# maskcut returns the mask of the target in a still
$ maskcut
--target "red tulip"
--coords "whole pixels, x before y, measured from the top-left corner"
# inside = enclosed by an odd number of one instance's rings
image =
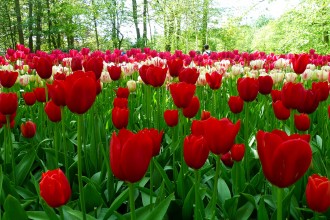
[[[146,65],[142,65],[139,70],[139,74],[143,82],[147,85],[149,85],[148,79],[147,78],[147,74],[146,74],[148,69],[150,66]],[[152,66],[154,65],[150,65]]]
[[[310,114],[314,112],[317,108],[319,104],[319,99],[316,93],[311,90],[305,90],[305,91],[302,97],[299,98],[301,98],[301,102],[299,104],[297,108],[298,112],[303,113]]]
[[[113,65],[115,66],[108,66],[107,69],[111,79],[114,81],[119,80],[121,75],[121,67],[119,66]]]
[[[77,71],[67,77],[65,81],[66,85],[66,102],[67,106],[72,113],[82,114],[89,110],[89,109],[93,104],[96,98],[96,81],[93,72],[87,72]]]
[[[170,85],[170,91],[175,105],[179,108],[183,108],[187,107],[190,103],[194,95],[196,88],[196,86],[185,82],[181,82],[179,83],[174,83]]]
[[[230,149],[232,159],[237,162],[241,161],[243,159],[245,152],[245,145],[243,144],[234,144],[231,149],[231,151]]]
[[[36,66],[36,70],[38,75],[43,79],[47,79],[51,77],[52,73],[52,63],[50,59],[51,58],[45,57],[40,57],[37,61]]]
[[[21,124],[21,130],[22,136],[26,138],[30,138],[34,137],[34,136],[36,132],[36,124],[31,121],[27,121],[26,123]]]
[[[276,102],[277,100],[281,100],[281,90],[272,90],[271,92],[272,102]]]
[[[128,124],[129,113],[129,109],[120,108],[118,107],[114,107],[112,110],[112,120],[113,124],[117,129],[126,128]]]
[[[228,104],[231,111],[232,112],[235,114],[237,114],[241,112],[242,112],[244,105],[244,103],[243,98],[242,100],[240,96],[231,96],[228,101]]]
[[[11,88],[15,83],[17,79],[18,76],[18,72],[10,71],[8,71],[0,70],[0,83],[3,87],[7,88]]]
[[[153,143],[153,152],[152,156],[156,156],[160,153],[161,145],[162,140],[164,132],[163,131],[159,131],[153,128],[149,128],[151,129],[145,129],[141,130],[142,133],[146,133],[151,139]]]
[[[56,105],[61,106],[66,106],[66,94],[65,81],[61,80],[54,80],[53,84],[51,85],[46,85],[48,86],[49,96],[53,101]]]
[[[113,174],[119,179],[133,183],[138,181],[143,178],[148,168],[150,161],[152,157],[153,149],[153,143],[151,139],[148,134],[141,132],[135,134],[125,129],[121,129],[117,136],[114,131],[110,143],[110,163]]]
[[[239,78],[237,82],[237,89],[239,93],[239,95],[244,101],[249,102],[255,100],[258,94],[259,88],[258,80],[254,78],[247,77],[245,78]]]
[[[187,118],[192,118],[197,114],[200,107],[200,103],[198,97],[196,96],[194,96],[191,101],[189,105],[186,107],[182,109],[183,113],[183,115]]]
[[[266,95],[271,93],[273,84],[273,80],[271,76],[270,75],[266,75],[264,76],[260,76],[258,77],[259,91],[261,94]]]
[[[203,110],[201,114],[201,120],[205,120],[211,117],[211,113],[209,111]]]
[[[103,69],[103,61],[102,57],[90,57],[88,60],[83,63],[84,68],[86,72],[91,71],[95,74],[95,78],[97,81],[100,77]]]
[[[274,103],[272,103],[273,110],[275,115],[277,119],[282,120],[287,120],[290,116],[290,109],[287,109],[283,104],[281,100],[279,100]]]
[[[299,114],[301,115],[295,114],[294,117],[294,123],[296,128],[301,131],[305,131],[309,129],[310,125],[310,119],[308,115],[306,114]]]
[[[128,88],[119,87],[115,92],[116,92],[117,99],[118,98],[124,98],[128,99],[130,93]]]
[[[235,139],[236,136],[239,131],[240,127],[240,120],[237,121],[234,125],[229,119],[225,118],[219,120],[215,118],[211,117],[208,119],[203,121],[204,129],[204,136],[206,140],[211,152],[217,155],[224,154],[228,152],[231,148],[234,143]]]
[[[126,98],[114,98],[113,106],[116,107],[127,109],[128,107],[128,99]]]
[[[291,59],[292,63],[293,69],[296,74],[301,74],[305,71],[306,67],[309,63],[309,55],[307,54],[295,54],[294,58]]]
[[[68,181],[65,175],[64,174],[60,169],[55,169],[57,170],[50,170],[44,173],[42,173],[42,178],[39,184],[41,197],[45,200],[48,205],[54,208],[59,207],[67,203],[70,198],[71,194],[71,189]]]
[[[308,181],[306,188],[306,199],[308,207],[314,211],[319,212],[326,212],[330,206],[330,182],[328,178],[326,177],[319,176],[318,174],[314,174],[311,176],[309,176]]]
[[[164,118],[167,125],[167,126],[172,127],[176,126],[178,123],[178,110],[165,110],[164,114]]]
[[[147,70],[146,74],[147,80],[150,85],[154,87],[161,87],[164,83],[166,78],[167,68],[163,68],[155,66],[150,66]]]
[[[26,104],[26,105],[30,106],[34,105],[36,101],[36,97],[34,92],[26,92],[22,94],[22,96]]]
[[[287,108],[297,109],[299,105],[303,102],[303,98],[305,95],[305,91],[306,91],[301,83],[296,83],[288,82],[290,83],[285,83],[282,89],[281,99],[283,103],[283,105]]]
[[[181,70],[179,74],[179,81],[181,82],[185,82],[189,84],[196,84],[198,77],[199,77],[199,73],[196,68],[185,68]]]
[[[312,153],[311,148],[308,142],[306,141],[304,136],[296,135],[287,136],[284,132],[278,131],[274,132],[270,132],[258,131],[256,136],[257,140],[257,148],[263,171],[265,176],[272,184],[277,186],[281,188],[287,187],[293,184],[303,176],[309,167],[312,159]],[[279,136],[278,133],[283,133]]]
[[[206,142],[203,136],[188,135],[184,140],[184,144],[183,148],[184,158],[185,161],[188,166],[194,169],[199,169],[203,166],[207,159],[209,154],[209,150],[207,146]]]
[[[230,151],[222,155],[221,156],[221,160],[225,166],[230,167],[232,167],[234,163],[233,159],[232,158],[231,153]]]
[[[56,105],[53,101],[50,101],[45,105],[44,110],[46,113],[50,121],[54,122],[58,122],[61,121],[61,111],[60,107]]]
[[[71,68],[73,72],[80,70],[82,70],[82,58],[78,56],[74,56],[76,57],[72,57],[71,64]]]
[[[0,113],[2,113],[4,115],[11,115],[15,113],[17,109],[18,105],[18,101],[17,94],[15,93],[0,93]]]
[[[7,123],[7,119],[6,115],[3,115],[0,111],[0,124],[6,124]],[[11,123],[13,120],[14,122],[14,120],[16,116],[16,112],[12,114],[11,114],[9,119]]]
[[[173,77],[175,77],[179,76],[179,73],[183,67],[183,60],[181,59],[170,59],[172,60],[168,60],[167,63],[170,75]]]
[[[41,88],[35,88],[33,91],[35,95],[37,101],[40,102],[46,102],[46,95],[45,88],[41,87],[43,88],[39,87]]]
[[[222,74],[217,73],[219,72],[214,71],[214,72],[211,73],[213,74],[206,73],[206,80],[209,86],[212,90],[216,90],[220,88],[222,80]]]
[[[329,89],[328,82],[313,82],[312,85],[312,91],[317,94],[316,95],[319,101],[324,101],[328,99],[329,95]]]

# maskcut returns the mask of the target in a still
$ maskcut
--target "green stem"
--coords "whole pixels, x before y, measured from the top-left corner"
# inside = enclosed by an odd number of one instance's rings
[[[83,115],[78,115],[78,127],[77,142],[78,160],[78,182],[79,186],[80,202],[81,208],[83,215],[83,220],[86,220],[86,212],[84,195],[83,191],[82,172],[82,141],[83,123]]]
[[[284,189],[282,188],[277,188],[277,220],[282,220],[283,218],[283,209],[282,205],[284,193]]]
[[[58,125],[59,124],[55,123],[54,135],[54,139],[55,155],[55,168],[58,168],[59,164],[59,158],[58,160],[59,156],[58,157],[59,153],[59,136]]]
[[[136,220],[135,208],[134,195],[134,183],[128,183],[129,187],[129,196],[130,206],[130,210],[131,220]]]
[[[150,204],[152,206],[150,206],[152,210],[153,198],[153,179],[154,163],[154,158],[152,158],[150,162]]]
[[[217,92],[216,91],[218,90],[213,90],[213,111],[212,115],[215,117],[217,117],[217,113],[216,115],[217,109],[217,97],[216,96]]]
[[[10,120],[10,115],[6,115],[6,123],[7,135],[9,150],[11,159],[11,163],[13,176],[13,182],[15,186],[16,184],[16,165],[15,161],[14,152],[12,141],[11,135]]]
[[[217,191],[218,182],[220,171],[220,155],[218,156],[217,154],[216,159],[216,169],[215,173],[214,182],[213,192],[212,199],[211,203],[212,217],[211,219],[215,219],[216,206],[218,198],[218,189]]]
[[[61,205],[58,209],[60,214],[60,219],[62,220],[66,219],[64,217],[63,207]]]
[[[161,109],[160,111],[161,107],[160,109],[161,105],[161,92],[162,88],[161,87],[157,89],[157,129],[160,130],[161,114]]]
[[[200,178],[200,174],[199,170],[194,170],[195,176],[195,202],[194,217],[195,219],[199,219],[200,215],[198,215],[199,210],[200,212],[199,192]]]
[[[319,220],[320,218],[319,219],[319,214],[316,212],[314,212],[314,220]]]
[[[250,153],[249,140],[248,142],[249,136],[249,128],[248,130],[249,124],[249,105],[247,101],[245,104],[244,111],[245,109],[244,129],[244,136],[246,151],[244,158],[244,166],[246,170],[246,178],[248,182],[250,179],[250,169],[249,167]]]
[[[69,172],[68,155],[68,152],[66,142],[65,125],[65,117],[64,108],[65,107],[61,106],[61,119],[62,117],[61,124],[62,139],[64,158],[65,172],[69,182],[70,182],[69,175],[70,177]]]

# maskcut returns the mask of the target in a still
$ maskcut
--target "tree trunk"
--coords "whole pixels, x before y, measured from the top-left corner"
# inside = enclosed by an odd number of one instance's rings
[[[202,28],[201,32],[202,36],[202,44],[203,42],[202,48],[207,42],[207,31],[208,21],[209,5],[209,0],[204,0],[203,3],[203,11],[202,24]]]
[[[116,48],[118,48],[118,33],[117,28],[119,27],[116,27],[117,23],[117,12],[118,14],[117,6],[117,2],[116,0],[112,0],[110,5],[109,8],[109,12],[111,20],[111,24],[112,28],[111,33],[111,38],[113,43],[113,47]]]
[[[37,3],[37,8],[36,25],[36,50],[40,50],[41,46],[41,42],[42,28],[42,23],[41,25],[42,19],[42,7],[41,0],[38,0]]]
[[[8,6],[8,4],[6,3],[4,4],[5,10],[5,15],[7,19],[8,23],[9,34],[11,43],[11,47],[14,48],[15,48],[16,41],[15,38],[15,33],[12,27],[11,17],[9,13],[10,12]]]
[[[29,0],[28,3],[28,7],[29,11],[28,18],[28,26],[29,36],[29,40],[28,45],[31,52],[32,52],[34,48],[33,47],[33,0]]]
[[[48,49],[51,50],[51,43],[52,27],[51,17],[50,8],[50,4],[49,0],[46,0],[47,13],[48,25],[47,37]]]
[[[180,17],[176,17],[176,25],[177,23],[176,32],[176,49],[182,49],[180,48],[180,44],[181,28],[181,19]]]
[[[97,21],[97,17],[96,10],[98,9],[96,9],[94,0],[92,0],[92,4],[93,16],[94,29],[96,41],[97,49],[99,49],[99,38],[98,34]]]
[[[140,35],[140,31],[138,25],[138,21],[137,17],[138,19],[137,10],[137,2],[136,0],[132,0],[133,12],[133,18],[135,26],[137,38],[137,46],[140,47],[140,42],[141,44],[140,40],[141,36]]]
[[[147,44],[147,14],[148,0],[144,0],[143,3],[143,7],[144,5],[143,10],[143,46],[144,48]]]
[[[24,44],[24,38],[22,26],[22,21],[20,8],[20,4],[19,0],[15,0],[15,9],[17,21],[17,26],[19,41],[20,44]]]

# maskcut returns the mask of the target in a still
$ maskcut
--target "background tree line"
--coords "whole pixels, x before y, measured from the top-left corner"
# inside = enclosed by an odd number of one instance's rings
[[[225,12],[225,7],[221,6],[221,0],[85,0],[1,0],[0,5],[0,53],[4,52],[6,48],[13,48],[18,43],[26,45],[33,51],[40,50],[50,51],[57,48],[64,50],[77,49],[84,47],[103,50],[116,48],[149,47],[159,50],[166,50],[171,51],[178,49],[187,52],[192,49],[201,50],[203,45],[209,43],[211,50],[227,50],[238,49],[244,51],[262,50],[268,52],[282,53],[306,51],[313,47],[319,53],[329,53],[330,7],[329,0],[301,0],[299,6],[288,11],[279,18],[275,19],[265,14],[261,15],[256,21],[249,23],[244,22],[244,16],[250,11],[245,11],[234,14],[227,20],[221,19]],[[263,1],[250,1],[257,4]],[[249,10],[253,10],[252,6]]]

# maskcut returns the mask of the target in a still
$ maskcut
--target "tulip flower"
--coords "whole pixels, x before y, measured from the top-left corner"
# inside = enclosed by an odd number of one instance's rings
[[[319,104],[319,98],[316,92],[314,92],[311,90],[305,90],[304,94],[301,98],[301,102],[299,104],[297,108],[298,112],[303,113],[310,114],[314,112],[317,108]]]
[[[3,87],[7,88],[11,88],[15,83],[17,79],[18,75],[18,72],[2,70],[0,70],[0,83]]]
[[[239,78],[237,82],[237,89],[239,93],[239,95],[244,101],[249,102],[255,100],[258,94],[259,89],[259,85],[258,80],[254,78],[247,77],[245,78]]]
[[[319,101],[326,101],[328,99],[329,95],[329,89],[328,82],[313,82],[312,85],[312,91],[317,94],[316,95]]]
[[[78,56],[74,56],[76,57],[72,57],[71,64],[71,68],[73,72],[80,70],[82,70],[82,58]]]
[[[211,113],[209,111],[203,110],[201,114],[201,120],[205,120],[211,117]]]
[[[274,104],[277,100],[281,100],[281,90],[272,90],[271,92],[272,102],[274,102]]]
[[[38,75],[43,79],[47,79],[51,77],[52,73],[52,63],[49,57],[41,57],[37,60],[36,65],[36,70]]]
[[[68,181],[66,177],[63,172],[59,169],[55,169],[57,170],[50,170],[44,173],[42,173],[42,178],[39,184],[41,197],[44,199],[49,206],[54,208],[59,207],[67,203],[70,198],[71,194],[71,189]]]
[[[116,107],[127,109],[128,107],[128,99],[126,98],[116,98],[118,97],[114,98],[113,106]]]
[[[263,75],[265,76],[260,76],[258,77],[259,91],[261,94],[266,95],[271,93],[273,84],[273,80],[270,75]]]
[[[182,82],[178,83],[174,83],[169,86],[170,87],[170,91],[175,105],[179,108],[183,108],[187,107],[190,103],[194,95],[196,88],[196,86],[185,82]]]
[[[54,80],[53,84],[51,85],[46,85],[48,86],[49,96],[52,100],[57,106],[66,106],[66,96],[65,81],[61,80]]]
[[[4,115],[11,115],[15,113],[18,107],[18,101],[17,94],[15,93],[0,93],[0,113]]]
[[[147,73],[147,71],[150,66],[146,65],[142,65],[139,70],[139,74],[143,82],[147,85],[149,85],[149,84],[146,73]],[[152,64],[151,66],[153,66]]]
[[[161,87],[164,83],[166,78],[167,68],[163,68],[155,66],[150,66],[147,70],[146,74],[147,80],[150,85],[154,87]]]
[[[194,96],[191,101],[189,105],[186,107],[182,109],[183,113],[183,115],[187,118],[193,118],[198,112],[200,107],[200,103],[199,100],[197,96]]]
[[[218,73],[218,72],[214,71],[216,72],[212,72],[212,74],[206,73],[205,78],[206,76],[206,80],[209,86],[212,90],[216,90],[220,88],[222,80],[222,76],[224,75]]]
[[[289,108],[293,109],[297,109],[298,107],[298,106],[302,105],[304,96],[306,91],[301,83],[296,83],[288,82],[290,83],[285,83],[282,89],[281,98],[282,101],[284,106],[289,109]]]
[[[95,75],[95,79],[98,80],[100,78],[103,68],[103,61],[102,57],[90,57],[88,60],[83,63],[84,68],[86,72],[92,71]]]
[[[107,68],[108,74],[109,72],[110,78],[114,81],[119,80],[121,75],[121,67],[119,66],[113,65],[115,66],[108,66]]]
[[[34,105],[36,101],[36,97],[34,92],[26,92],[22,94],[22,96],[26,104],[26,105],[30,106]]]
[[[183,60],[181,59],[170,59],[172,60],[168,60],[167,63],[170,75],[173,77],[175,77],[179,76],[179,72],[182,70],[183,66]]]
[[[46,95],[45,88],[41,87],[37,88],[36,87],[33,91],[35,95],[37,101],[40,102],[46,102]]]
[[[26,123],[22,123],[20,129],[21,127],[21,132],[23,137],[27,138],[31,138],[34,137],[34,136],[36,132],[36,124],[31,121],[27,121]]]
[[[189,135],[184,140],[183,152],[185,161],[188,166],[194,169],[199,169],[203,166],[207,159],[209,154],[209,149],[203,136]]]
[[[264,174],[268,181],[274,185],[280,188],[284,188],[290,186],[300,179],[305,173],[309,167],[311,163],[312,157],[312,153],[311,148],[309,144],[306,140],[309,135],[302,136],[297,134],[289,136],[284,132],[279,130],[271,132],[258,131],[256,136],[257,142],[257,149]]]
[[[181,82],[185,82],[189,84],[196,84],[198,77],[199,77],[199,73],[196,68],[185,68],[181,70],[179,74],[179,81]]]
[[[281,100],[279,100],[274,103],[272,103],[273,110],[275,115],[277,119],[282,120],[287,120],[290,116],[290,109],[287,109],[283,104]]]
[[[226,153],[220,156],[222,157],[220,158],[224,165],[228,167],[232,167],[234,163],[234,162],[232,158],[231,152],[230,151]]]
[[[318,174],[314,174],[311,176],[309,176],[308,181],[305,192],[306,194],[306,199],[308,207],[314,211],[319,212],[326,212],[330,206],[330,182],[328,178],[326,177],[319,176]]]
[[[292,61],[292,65],[293,69],[296,74],[302,74],[305,70],[307,66],[308,63],[309,65],[309,55],[307,54],[295,54],[291,61]]]
[[[295,114],[294,117],[294,123],[296,128],[301,131],[307,131],[309,129],[310,125],[310,119],[308,115],[306,114],[299,114],[301,115]]]
[[[7,122],[7,120],[6,115],[3,115],[0,111],[0,124],[6,124]],[[14,112],[14,113],[10,115],[9,120],[10,122],[14,121],[14,120],[16,116],[16,112]]]
[[[232,160],[236,161],[237,162],[241,161],[243,159],[245,151],[245,145],[243,144],[234,144],[231,149],[230,151],[231,153]]]
[[[164,118],[167,125],[167,126],[172,127],[176,126],[178,123],[178,110],[165,110],[164,114]]]
[[[128,88],[119,87],[117,90],[115,90],[117,98],[124,98],[128,99],[130,92]]]
[[[112,110],[112,120],[113,124],[117,129],[126,128],[128,124],[129,113],[129,109],[124,108],[114,107]]]
[[[113,174],[119,179],[127,182],[134,183],[142,179],[146,172],[148,168],[153,152],[153,141],[147,133],[143,132],[139,132],[136,134],[126,129],[122,129],[118,132],[117,136],[115,132],[112,135],[110,143],[110,163]]]
[[[145,129],[141,130],[142,133],[146,133],[151,139],[153,143],[153,156],[157,156],[159,153],[161,148],[161,144],[164,132],[163,131],[159,131],[153,128],[149,128],[151,129]]]
[[[58,122],[61,121],[61,111],[60,107],[56,105],[53,101],[50,101],[45,105],[44,110],[46,113],[50,121],[54,122]]]
[[[232,112],[235,114],[237,114],[241,112],[242,112],[244,105],[244,103],[243,98],[242,100],[240,96],[231,96],[228,101],[228,104],[231,111]]]

